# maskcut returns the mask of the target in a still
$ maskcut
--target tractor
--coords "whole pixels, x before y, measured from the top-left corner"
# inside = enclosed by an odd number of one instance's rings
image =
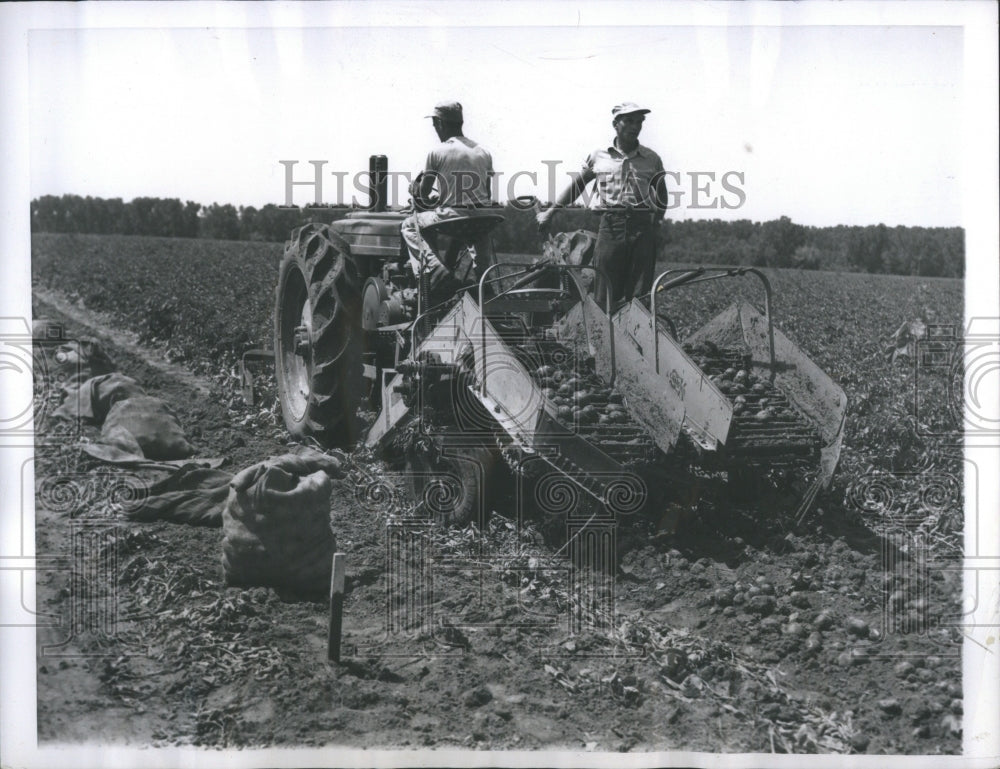
[[[490,234],[505,219],[492,207],[424,228],[421,233],[448,269],[448,280],[433,284],[425,272],[415,276],[399,228],[407,213],[376,208],[356,211],[333,223],[298,227],[285,247],[276,293],[274,352],[280,403],[287,430],[298,439],[313,438],[328,446],[402,447],[411,492],[441,520],[461,523],[484,513],[501,477],[518,481],[517,498],[532,497],[569,516],[588,509],[611,516],[634,513],[662,498],[652,484],[671,484],[680,465],[721,469],[734,479],[766,474],[778,467],[802,468],[808,480],[798,512],[800,518],[832,476],[840,451],[846,408],[844,392],[773,325],[771,284],[761,271],[739,267],[669,270],[658,275],[651,294],[619,307],[598,304],[580,275],[595,268],[549,260],[503,261],[493,253]],[[744,275],[757,276],[764,289],[764,312],[742,299],[683,341],[663,312],[669,292],[681,286]],[[384,202],[386,181],[384,157],[374,156],[371,199]],[[453,481],[442,503],[439,477]],[[363,411],[377,415],[363,422]]]

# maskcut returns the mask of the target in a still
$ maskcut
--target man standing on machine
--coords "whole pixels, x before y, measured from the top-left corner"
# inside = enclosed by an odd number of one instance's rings
[[[596,179],[596,193],[590,207],[601,216],[593,263],[607,274],[611,286],[605,287],[602,280],[595,280],[595,298],[603,304],[605,292],[610,289],[612,306],[649,293],[652,286],[655,265],[658,228],[667,207],[664,166],[658,153],[637,142],[645,117],[651,111],[632,102],[623,102],[612,109],[615,138],[611,145],[599,147],[588,155],[580,172],[573,174],[571,183],[556,199],[553,206],[541,210],[536,217],[540,232],[545,234],[558,207],[573,203],[591,181]]]
[[[459,272],[462,279],[467,278],[465,266],[455,264],[443,265],[421,233],[422,228],[449,219],[472,215],[475,209],[491,206],[491,180],[493,169],[491,154],[463,134],[463,108],[458,101],[446,101],[436,105],[431,118],[440,143],[429,152],[424,170],[412,184],[410,190],[416,210],[401,223],[401,233],[409,252],[409,263],[415,274],[427,273],[429,289],[432,294],[438,294],[443,285],[455,281],[454,272]],[[481,261],[488,258],[488,254],[477,254],[476,258]],[[476,264],[480,273],[487,265]],[[433,195],[435,184],[438,194]]]

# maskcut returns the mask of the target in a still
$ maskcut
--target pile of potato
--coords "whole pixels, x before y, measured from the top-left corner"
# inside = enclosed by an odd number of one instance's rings
[[[766,433],[791,448],[813,448],[820,440],[814,429],[791,404],[785,395],[768,380],[757,376],[751,368],[751,356],[740,350],[721,348],[708,341],[695,346],[684,345],[685,352],[731,402],[733,407],[734,421],[729,440],[730,448],[737,447],[742,443],[750,444]]]
[[[582,424],[623,424],[630,420],[622,394],[612,388],[607,387],[601,378],[592,373],[574,372],[546,364],[539,367],[532,374],[542,389],[542,394],[557,407],[557,416],[561,421]]]
[[[797,419],[798,415],[790,405],[784,395],[769,382],[758,378],[750,370],[730,367],[720,374],[709,377],[723,393],[730,397],[735,415],[751,416],[758,422],[764,423],[783,419]]]
[[[639,459],[655,451],[655,445],[642,427],[634,421],[628,411],[625,394],[610,386],[594,371],[592,361],[579,362],[567,347],[551,340],[536,340],[526,349],[518,349],[519,356],[546,398],[554,408],[557,420],[568,428],[593,441],[607,453],[624,462]]]
[[[797,419],[798,415],[791,406],[784,395],[767,380],[757,376],[750,367],[750,355],[737,350],[720,348],[710,343],[703,343],[694,347],[685,344],[685,351],[733,405],[734,415],[749,417],[760,423],[779,421],[783,419]]]

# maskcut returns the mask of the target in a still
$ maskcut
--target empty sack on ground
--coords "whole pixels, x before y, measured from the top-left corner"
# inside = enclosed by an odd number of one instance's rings
[[[105,418],[100,441],[133,453],[140,453],[148,459],[159,460],[181,459],[192,455],[194,451],[169,405],[161,399],[150,396],[142,395],[115,402]]]

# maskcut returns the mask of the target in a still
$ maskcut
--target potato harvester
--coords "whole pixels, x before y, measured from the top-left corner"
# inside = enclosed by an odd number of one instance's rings
[[[666,271],[658,276],[650,294],[618,307],[598,304],[579,276],[590,268],[554,262],[497,262],[489,234],[504,218],[489,208],[423,228],[422,234],[449,270],[449,280],[437,287],[412,272],[399,230],[405,212],[359,210],[332,224],[310,224],[296,230],[286,246],[276,291],[275,360],[282,414],[290,434],[340,446],[404,447],[412,491],[426,502],[441,492],[436,480],[444,475],[456,482],[446,504],[437,499],[438,518],[460,522],[494,498],[496,479],[510,469],[531,480],[535,499],[553,495],[595,504],[613,514],[635,512],[655,501],[650,489],[681,466],[728,472],[732,478],[792,468],[809,480],[798,513],[804,514],[819,489],[830,483],[840,453],[846,407],[844,391],[773,325],[771,285],[762,271],[745,268],[705,268]],[[757,276],[765,289],[763,312],[741,298],[688,338],[680,341],[663,310],[676,287],[744,275]],[[373,160],[373,200],[385,200],[385,177]],[[374,411],[374,420],[358,417]]]

